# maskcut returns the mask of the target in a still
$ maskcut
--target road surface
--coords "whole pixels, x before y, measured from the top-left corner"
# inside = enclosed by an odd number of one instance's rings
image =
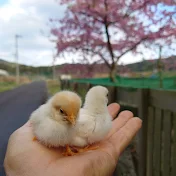
[[[0,176],[5,176],[4,170],[3,167],[3,162],[6,150],[8,139],[11,134],[18,128],[24,124],[28,119],[31,113],[47,100],[48,96],[47,90],[45,82],[33,82],[35,83],[28,84],[20,87],[13,90],[2,93],[0,93]]]

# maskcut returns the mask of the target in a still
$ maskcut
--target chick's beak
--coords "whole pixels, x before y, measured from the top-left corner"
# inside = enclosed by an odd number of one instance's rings
[[[74,115],[71,115],[67,117],[67,120],[73,125],[75,125],[76,121],[76,119]]]

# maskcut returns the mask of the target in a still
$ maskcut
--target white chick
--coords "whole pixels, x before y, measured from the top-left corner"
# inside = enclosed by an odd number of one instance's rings
[[[73,128],[72,138],[71,143],[72,146],[79,147],[84,147],[90,144],[100,141],[107,135],[110,130],[112,126],[112,119],[110,115],[107,107],[108,99],[108,91],[105,87],[101,86],[96,86],[92,88],[88,91],[88,92],[85,99],[85,103],[83,107],[80,111],[76,124]]]
[[[75,123],[77,117],[82,103],[80,98],[76,93],[68,91],[61,91],[53,96],[47,103],[41,106],[31,114],[30,120],[32,124],[33,128],[33,131],[34,135],[40,142],[49,147],[53,147],[64,146],[68,144],[69,142],[69,133],[71,128]]]

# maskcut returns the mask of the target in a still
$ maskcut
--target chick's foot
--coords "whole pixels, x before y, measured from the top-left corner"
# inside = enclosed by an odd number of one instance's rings
[[[36,136],[34,136],[32,140],[35,141],[37,140]]]
[[[65,152],[61,153],[65,156],[73,156],[77,154],[73,151],[71,149],[69,145],[66,145]]]
[[[78,152],[76,153],[81,153],[92,150],[95,150],[99,148],[99,146],[91,145],[89,145],[83,148],[78,148],[74,147],[74,149]]]

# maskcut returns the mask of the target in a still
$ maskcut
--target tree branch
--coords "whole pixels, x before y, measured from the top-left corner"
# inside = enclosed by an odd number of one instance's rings
[[[133,10],[130,12],[129,7],[127,10],[124,16],[122,17],[126,18],[130,16],[134,11],[142,9],[143,8],[150,2],[150,0],[146,0],[143,4],[140,5],[137,9]]]
[[[130,12],[130,8],[127,9],[126,13],[122,16],[120,17],[123,18],[127,18],[132,14],[134,14],[132,13],[137,11],[135,10],[140,10],[146,6],[150,1],[151,0],[148,0],[146,1],[137,8],[138,9],[132,10]],[[119,21],[109,21],[108,24],[109,25],[117,23]]]
[[[104,23],[105,31],[107,39],[107,45],[112,61],[114,65],[114,55],[112,47],[110,40],[110,37],[108,27],[107,16],[105,16],[104,19]],[[108,11],[108,5],[106,0],[104,0],[104,3],[106,11]]]
[[[128,49],[119,56],[118,57],[117,61],[123,56],[128,53],[128,52],[133,50],[134,49],[140,44],[147,39],[148,39],[148,36],[143,38],[134,45]]]
[[[90,49],[86,48],[81,48],[82,51],[88,51],[92,52],[97,55],[99,55],[108,67],[109,68],[111,68],[111,64],[109,64],[105,57],[104,57],[102,53],[101,55],[101,53],[97,51],[97,52],[92,49],[88,48]]]

